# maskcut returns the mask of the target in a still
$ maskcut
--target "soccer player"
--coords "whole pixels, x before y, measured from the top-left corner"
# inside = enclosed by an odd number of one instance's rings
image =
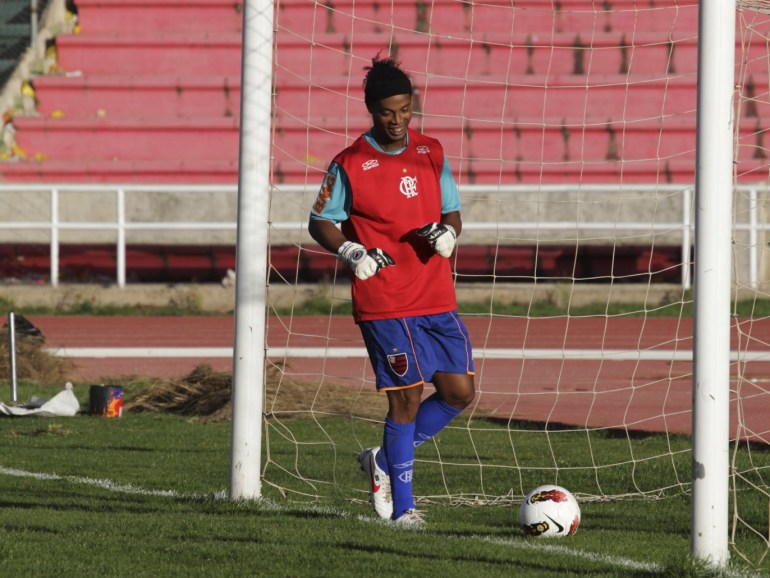
[[[423,514],[416,509],[411,487],[415,448],[434,436],[475,399],[474,368],[469,334],[458,314],[449,258],[462,228],[459,193],[440,142],[411,129],[413,87],[408,76],[392,58],[382,59],[378,54],[365,69],[364,89],[365,103],[372,120],[372,127],[332,160],[310,215],[308,232],[324,248],[338,255],[352,270],[353,316],[361,331],[376,378],[376,389],[385,392],[390,406],[385,420],[382,446],[364,449],[358,459],[371,484],[371,501],[378,516],[403,524],[423,525]],[[424,383],[431,382],[437,391],[423,400]]]

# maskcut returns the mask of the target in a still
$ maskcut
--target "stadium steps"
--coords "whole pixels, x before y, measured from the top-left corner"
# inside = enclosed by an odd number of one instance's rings
[[[242,2],[235,0],[77,0],[79,21],[82,27],[90,34],[106,33],[114,35],[117,30],[122,34],[181,29],[188,31],[211,32],[240,32],[242,28]]]
[[[493,119],[426,117],[413,120],[414,126],[439,139],[450,159],[486,160],[557,163],[567,161],[590,163],[623,160],[627,163],[660,158],[675,158],[694,162],[696,126],[694,117],[671,117],[631,122],[600,120],[587,124],[582,118],[553,119],[545,124],[541,118],[517,118],[505,124]],[[179,159],[189,162],[209,160],[229,160],[238,158],[239,132],[238,118],[216,117],[193,119],[173,117],[129,118],[60,118],[25,117],[17,119],[19,143],[29,155],[39,158],[76,162],[82,159],[124,161],[171,161]],[[322,170],[328,163],[330,151],[341,150],[359,136],[366,120],[347,117],[320,119],[312,127],[303,121],[287,118],[280,121],[280,131],[275,132],[271,152],[275,163],[296,163]],[[767,118],[741,124],[740,157],[763,147],[762,138],[769,122]],[[184,152],[180,155],[180,143],[184,143]],[[86,132],[89,138],[78,138]]]
[[[87,76],[41,76],[34,81],[38,102],[38,111],[42,116],[60,115],[67,117],[108,117],[142,118],[148,115],[162,117],[233,117],[239,114],[241,82],[240,76],[201,76],[137,75],[133,76],[113,75],[91,75]]]
[[[695,180],[695,164],[690,160],[674,159],[631,161],[605,161],[587,162],[578,160],[549,163],[474,159],[451,160],[452,168],[463,184],[573,184],[579,182],[597,184],[673,184],[692,184]],[[26,183],[56,182],[169,184],[180,183],[201,184],[210,183],[233,184],[238,183],[237,160],[207,160],[194,161],[166,160],[85,160],[81,162],[62,160],[5,164],[0,172],[7,171],[13,182]],[[274,182],[286,184],[320,183],[324,173],[320,166],[306,166],[296,162],[277,160],[274,165]],[[766,180],[767,173],[766,159],[745,159],[735,164],[743,182],[757,182]]]
[[[414,70],[430,70],[431,74],[473,80],[496,74],[623,74],[632,69],[633,73],[682,74],[695,72],[697,65],[697,36],[695,32],[666,36],[657,33],[641,32],[632,35],[616,32],[598,32],[587,38],[579,33],[527,34],[486,34],[482,42],[469,43],[460,36],[431,41],[431,36],[411,31],[397,31],[389,40],[399,59],[407,63],[421,63]],[[224,32],[145,32],[128,34],[93,33],[60,37],[57,41],[60,67],[66,71],[77,71],[83,74],[220,74],[231,75],[240,74],[241,34]],[[354,47],[350,47],[350,36],[341,33],[317,34],[312,37],[312,49],[308,52],[309,39],[278,31],[276,63],[299,77],[309,79],[320,70],[341,75],[362,70],[374,54],[383,50],[383,34],[356,34]],[[747,59],[752,60],[765,56],[764,46],[754,43],[748,48]]]
[[[413,77],[418,99],[417,109],[428,115],[455,116],[473,116],[479,113],[508,120],[521,116],[549,118],[578,117],[606,119],[608,112],[615,109],[615,114],[628,121],[659,115],[681,114],[695,111],[696,75],[664,76],[656,75],[636,76],[631,83],[627,74],[582,76],[570,75],[537,76],[531,75],[496,75],[469,86],[447,78],[426,78],[424,74]],[[39,112],[46,117],[57,111],[66,116],[195,116],[233,116],[239,112],[241,76],[89,75],[85,76],[42,76],[35,80]],[[333,111],[357,106],[365,111],[360,87],[339,76],[323,78],[312,83],[284,74],[278,74],[276,94],[277,114],[300,117],[321,118]],[[767,78],[758,81],[766,91]],[[623,102],[618,106],[618,93],[623,93]]]
[[[170,160],[182,158],[186,161],[213,159],[233,159],[238,157],[238,121],[234,118],[202,118],[198,119],[178,118],[109,118],[105,119],[22,117],[15,121],[19,134],[19,143],[29,155],[42,155],[46,158],[75,161],[79,159],[108,160]],[[79,138],[86,133],[88,138]],[[180,151],[183,142],[184,150]]]
[[[595,74],[691,74],[697,71],[697,31],[674,33],[641,32],[630,34],[619,32],[600,32],[585,34],[578,32],[546,33],[489,33],[471,43],[460,35],[440,38],[411,31],[396,31],[388,36],[387,46],[412,73],[445,76],[461,81],[482,81],[492,75],[551,75],[572,74],[589,76]],[[377,52],[383,49],[383,36],[376,34],[356,34],[353,47],[349,36],[344,34],[316,34],[309,38],[279,32],[276,64],[299,77],[309,79],[313,73],[322,70],[349,72],[355,77]],[[745,47],[744,58],[750,62],[766,58],[765,45],[758,42],[743,47],[736,39],[736,55]],[[309,41],[313,47],[308,54]]]
[[[237,183],[238,149],[238,116],[240,109],[240,50],[242,22],[242,1],[236,0],[78,0],[79,35],[59,35],[56,39],[59,74],[34,79],[39,116],[16,117],[17,139],[29,160],[0,164],[0,181],[56,182]]]
[[[149,75],[168,74],[176,76],[199,75],[241,75],[241,34],[236,32],[209,32],[146,31],[132,34],[85,33],[57,37],[56,42],[59,66],[63,71],[85,75]]]
[[[638,0],[608,0],[604,2],[593,0],[561,0],[557,3],[545,3],[541,0],[487,0],[473,4],[457,0],[434,0],[430,2],[419,2],[415,0],[391,0],[386,3],[373,2],[363,3],[353,0],[336,0],[324,3],[301,0],[282,0],[278,6],[277,20],[279,28],[289,29],[307,35],[329,32],[352,33],[379,33],[386,32],[381,22],[392,23],[396,30],[411,30],[435,35],[444,34],[515,32],[579,32],[583,33],[623,31],[670,32],[698,30],[698,5],[696,0],[658,0],[644,4]]]
[[[481,116],[506,120],[522,117],[556,118],[581,117],[588,119],[605,119],[609,116],[627,121],[645,119],[653,116],[695,113],[697,80],[694,74],[669,76],[656,74],[641,75],[609,74],[584,76],[567,74],[557,75],[495,74],[476,82],[467,84],[456,79],[443,77],[428,77],[424,74],[414,74],[412,78],[417,97],[415,108],[426,115],[469,117]],[[277,76],[276,101],[277,113],[304,118],[322,118],[332,111],[343,110],[366,113],[360,86],[343,77],[322,77],[309,84],[306,80],[280,72]],[[756,79],[755,84],[767,90],[767,74]]]
[[[474,6],[469,16],[467,4],[453,0],[437,0],[433,7],[414,1],[356,4],[357,22],[367,22],[368,16],[397,23],[393,34],[378,30],[356,32],[355,52],[350,52],[350,33],[340,16],[354,13],[351,0],[324,5],[303,0],[279,3],[276,87],[275,175],[280,182],[296,182],[321,175],[331,152],[347,144],[368,126],[360,93],[360,70],[385,43],[391,43],[400,59],[424,70],[412,70],[424,118],[417,121],[443,142],[454,163],[477,182],[544,182],[548,179],[595,178],[597,183],[640,173],[634,169],[651,166],[650,182],[672,182],[693,172],[680,167],[693,159],[696,49],[697,5],[661,0],[651,9],[633,10],[639,0],[617,0],[599,5],[593,0],[562,0],[562,12],[542,23],[542,2],[495,0]],[[16,118],[19,141],[28,154],[46,160],[2,165],[4,180],[54,180],[62,176],[99,182],[112,180],[179,182],[231,182],[237,178],[237,117],[240,94],[240,3],[236,0],[81,0],[78,4],[82,34],[57,38],[60,67],[69,74],[35,80],[41,117]],[[311,53],[306,40],[281,28],[296,23],[293,19],[325,21],[323,32],[313,32]],[[460,37],[470,21],[472,26],[490,25],[488,34],[469,51]],[[435,41],[425,26],[457,26],[457,37]],[[588,63],[578,57],[587,33],[597,49]],[[517,45],[512,50],[499,45],[504,31],[514,30]],[[343,121],[327,115],[340,111],[354,114]],[[511,17],[506,25],[501,24],[501,12]],[[622,72],[630,61],[635,74]],[[430,84],[425,88],[426,70],[431,70]],[[477,82],[465,83],[466,72]],[[205,19],[218,21],[206,28]]]
[[[76,161],[51,159],[40,162],[31,161],[0,164],[0,181],[20,183],[124,183],[147,184],[236,184],[238,180],[238,159],[225,160],[137,160],[104,160],[82,159]]]
[[[691,184],[695,182],[695,165],[693,161],[673,158],[638,161],[608,161],[586,162],[578,160],[548,163],[470,159],[452,160],[452,167],[462,183],[469,184],[569,184],[581,183],[600,184]],[[1,171],[12,169],[13,182],[27,183],[56,182],[170,184],[179,183],[202,184],[210,183],[234,184],[238,182],[238,159],[227,160],[167,161],[150,160],[134,161],[102,161],[86,160],[82,162],[55,160],[44,162],[28,162],[4,165]],[[317,167],[279,160],[274,163],[273,174],[275,184],[300,184],[320,182],[325,171]],[[736,166],[741,182],[763,182],[767,180],[767,160],[746,158],[738,161]]]
[[[695,137],[695,121],[691,118],[658,118],[630,123],[615,121],[598,121],[589,124],[580,119],[554,119],[549,124],[538,118],[518,118],[507,124],[485,119],[427,117],[411,122],[441,141],[449,157],[557,162],[565,160],[599,161],[620,158],[630,161],[678,155],[694,159]],[[184,143],[183,160],[229,159],[238,157],[238,120],[234,118],[109,118],[99,119],[24,117],[15,122],[20,134],[19,143],[30,154],[52,159],[71,160],[86,158],[101,160],[170,160],[181,157],[180,143]],[[306,122],[288,118],[281,121],[281,130],[274,135],[273,152],[276,159],[291,158],[327,164],[329,151],[337,151],[352,143],[366,125],[366,118],[324,118],[310,127]],[[84,133],[88,133],[88,139],[78,138]]]

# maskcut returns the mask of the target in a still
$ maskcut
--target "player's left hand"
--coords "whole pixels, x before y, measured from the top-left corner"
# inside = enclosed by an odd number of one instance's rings
[[[345,261],[351,268],[356,276],[363,281],[368,279],[377,273],[382,269],[389,266],[395,265],[394,259],[383,250],[379,248],[375,248],[367,250],[363,245],[349,241],[345,241],[338,249],[339,258]]]
[[[439,223],[429,223],[417,230],[417,234],[425,238],[429,243],[436,253],[442,257],[449,258],[455,246],[457,236],[455,230],[451,225]]]

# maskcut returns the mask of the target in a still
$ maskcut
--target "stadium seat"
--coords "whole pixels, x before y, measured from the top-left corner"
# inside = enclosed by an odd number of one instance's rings
[[[141,118],[149,116],[170,117],[231,117],[239,115],[241,80],[239,75],[229,76],[214,75],[196,76],[145,75],[131,75],[41,76],[35,80],[38,102],[38,111],[42,116],[121,118]]]
[[[569,179],[606,183],[618,178],[640,182],[689,182],[693,175],[696,94],[697,2],[665,0],[640,8],[638,0],[616,0],[601,5],[594,0],[562,0],[553,8],[535,0],[500,0],[471,4],[455,0],[378,2],[341,0],[330,3],[286,0],[276,5],[274,176],[280,182],[303,182],[323,173],[331,151],[353,141],[368,125],[359,83],[363,69],[381,49],[392,50],[412,74],[416,90],[417,127],[432,131],[442,140],[461,182],[564,182]],[[1,165],[5,181],[53,180],[154,182],[236,182],[241,80],[242,1],[236,0],[78,0],[79,34],[57,36],[58,74],[34,78],[39,117],[16,117],[17,139],[30,160]],[[763,130],[770,112],[759,97],[741,114],[755,118]],[[768,74],[762,70],[749,77],[753,94],[767,94]],[[755,43],[747,57],[756,61],[766,48]],[[746,133],[744,158],[756,144]],[[471,45],[465,40],[472,31],[477,35]]]
[[[77,35],[66,35],[57,37],[58,64],[61,71],[85,75],[110,75],[119,74],[128,76],[143,75],[239,75],[241,68],[241,34],[237,32],[225,32],[219,33],[167,31],[160,34],[155,30],[136,34],[84,33]]]
[[[20,117],[15,122],[22,137],[20,141],[27,152],[47,159],[66,160],[76,163],[79,159],[102,160],[173,160],[181,158],[186,161],[213,159],[225,160],[238,158],[238,120],[232,117],[190,119],[174,117],[157,117],[149,119],[114,118],[58,118]],[[88,134],[88,138],[78,138],[83,134]],[[184,143],[184,150],[180,150],[180,143]]]
[[[242,28],[242,3],[238,1],[203,0],[77,0],[78,14],[81,25],[88,33],[101,33],[114,34],[117,30],[122,34],[156,32],[166,30],[182,29],[192,32],[239,32]]]

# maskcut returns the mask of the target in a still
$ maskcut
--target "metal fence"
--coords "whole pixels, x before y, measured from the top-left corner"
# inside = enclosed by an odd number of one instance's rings
[[[108,185],[0,184],[0,244],[9,243],[11,238],[26,242],[36,233],[50,247],[50,285],[59,284],[59,253],[61,245],[73,240],[62,240],[62,236],[77,231],[81,244],[100,232],[108,232],[116,247],[116,284],[125,287],[127,235],[141,233],[148,239],[192,235],[199,244],[234,244],[237,222],[237,185]],[[497,244],[515,244],[534,239],[540,244],[563,241],[566,235],[574,242],[623,244],[623,238],[655,238],[654,244],[680,245],[683,264],[690,264],[694,224],[692,219],[694,196],[692,187],[669,185],[599,185],[499,186],[469,185],[462,188],[464,243],[472,242],[473,237],[495,239]],[[736,270],[745,285],[755,288],[760,282],[760,270],[764,233],[769,230],[764,209],[770,197],[767,184],[737,187],[737,201],[733,217],[736,246],[741,248],[736,260]],[[299,185],[282,185],[274,189],[271,207],[271,241],[273,245],[295,243],[306,231],[306,217],[318,188]],[[62,208],[62,195],[70,195],[69,202],[82,209],[94,208],[94,197],[99,199],[103,209],[97,212],[73,213]],[[147,194],[176,199],[158,209],[148,205]],[[682,266],[681,283],[686,289],[690,287],[689,266]],[[216,241],[216,233],[227,233]]]

